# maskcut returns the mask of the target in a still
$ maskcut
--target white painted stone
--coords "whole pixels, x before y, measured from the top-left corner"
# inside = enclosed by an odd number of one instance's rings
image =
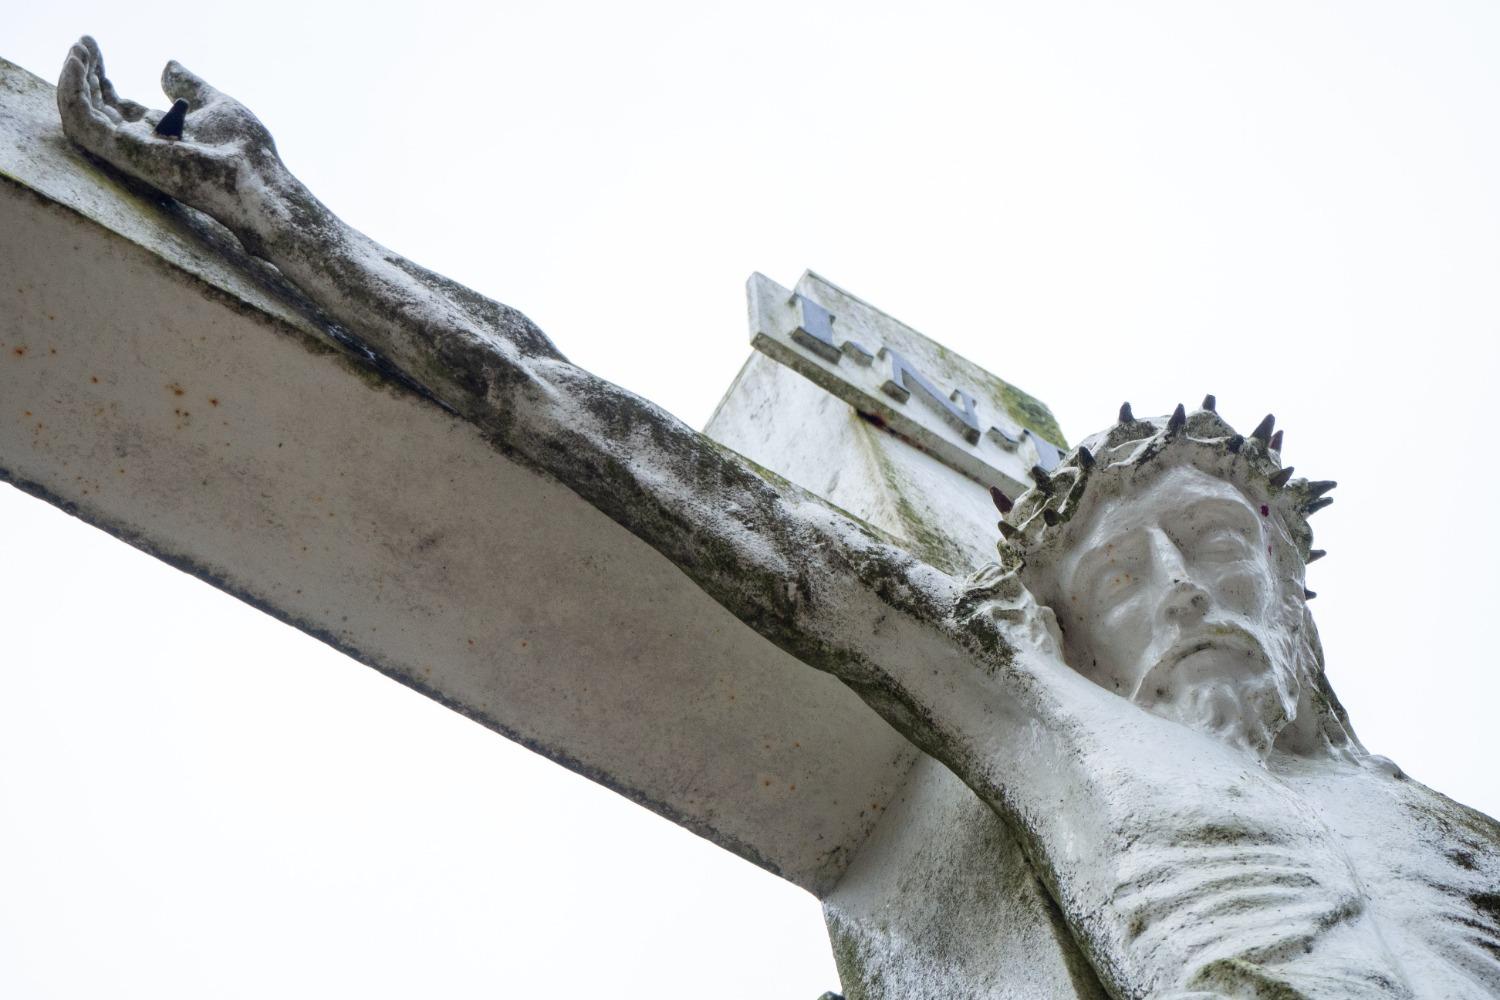
[[[332,421],[299,439],[329,464],[300,471],[304,484],[361,471],[334,463],[335,443],[370,463],[385,449],[360,444],[371,426],[415,435],[419,447],[479,440],[519,464],[432,503],[522,502],[513,519],[543,531],[545,516],[590,515],[548,487],[555,479],[672,564],[713,600],[797,659],[839,679],[913,744],[947,766],[1014,831],[1099,982],[1111,996],[1480,997],[1500,990],[1500,825],[1417,784],[1358,744],[1326,680],[1301,584],[1318,484],[1288,479],[1263,427],[1248,441],[1208,410],[1145,421],[1126,417],[1073,452],[1008,509],[1000,563],[961,578],[964,551],[918,536],[923,517],[905,519],[904,541],[745,461],[649,404],[573,365],[524,317],[418,268],[334,218],[279,161],[264,129],[247,110],[171,64],[166,87],[201,102],[180,143],[151,134],[148,120],[125,116],[104,82],[98,48],[86,38],[68,55],[59,96],[70,137],[103,158],[216,217],[442,405],[385,414],[341,398],[334,379],[296,387],[327,391]],[[78,506],[101,521],[100,493],[149,531],[181,531],[186,548],[167,553],[194,567],[212,566],[193,543],[224,539],[224,518],[207,525],[182,467],[226,469],[224,496],[241,500],[230,530],[280,512],[255,495],[286,479],[264,427],[247,435],[251,464],[222,460],[215,429],[152,410],[146,390],[165,364],[213,380],[291,374],[291,363],[223,372],[218,346],[146,304],[142,318],[101,355],[124,370],[122,407],[159,451],[176,452],[153,468],[171,483],[102,485],[120,439],[81,422],[117,429],[108,403],[80,384],[101,337],[75,320],[52,334],[43,309],[23,312],[27,341],[8,370],[34,413],[56,405],[63,420],[0,439],[0,451],[82,498]],[[396,606],[414,621],[443,625],[416,650],[442,652],[463,633],[419,600],[466,561],[424,562],[423,536],[399,520],[358,527],[380,492],[368,482],[338,505],[367,561],[339,580],[378,606],[385,587],[409,586]],[[599,674],[551,663],[508,672],[517,625],[501,601],[491,667],[446,669],[471,711],[503,711],[509,698],[576,724],[565,705]],[[310,612],[327,616],[342,592],[300,563],[284,537],[306,538],[330,511],[317,498],[290,493],[291,532],[264,531],[271,553],[229,548],[236,561],[286,560],[241,589],[281,596],[299,568],[319,585]],[[865,935],[853,995],[893,968],[920,994],[942,982],[941,943]],[[871,344],[843,347],[827,318],[803,307],[799,344],[825,359],[880,360]],[[1038,928],[999,922],[1007,938],[957,941],[962,966],[981,974],[997,946],[1023,962]],[[581,610],[551,640],[629,605],[580,558]],[[938,921],[952,916],[918,892],[883,896],[875,883],[851,911],[864,921],[890,898]],[[43,242],[45,206],[16,213],[35,254],[66,257],[68,241]],[[621,545],[626,587],[651,593],[652,556]],[[696,680],[702,700],[729,702],[704,664],[670,678]],[[662,711],[660,701],[615,691],[624,710]],[[464,417],[422,435],[416,414]],[[45,294],[59,268],[22,273]],[[415,539],[388,559],[370,553],[392,539]],[[741,710],[720,703],[712,718],[733,726]],[[169,507],[174,518],[158,524],[143,496]],[[915,788],[902,807],[937,815]],[[476,581],[507,597],[505,578],[474,575]],[[498,572],[522,575],[536,563],[518,560]],[[118,282],[98,252],[89,267]],[[189,386],[173,380],[162,387],[180,399]],[[81,310],[92,326],[117,316]]]
[[[828,890],[876,821],[869,804],[889,802],[918,754],[832,677],[807,669],[730,616],[656,552],[563,487],[499,455],[472,427],[342,350],[305,301],[197,212],[149,200],[83,158],[61,134],[51,86],[0,61],[0,368],[0,476],[215,585],[426,694],[816,893]]]
[[[1102,996],[1101,987],[1010,831],[994,812],[945,767],[924,754],[843,879],[825,896],[825,910],[846,992],[867,1000],[928,996],[998,1000],[1069,1000]],[[997,513],[988,492],[971,478],[867,419],[850,404],[762,352],[751,356],[705,429],[710,436],[893,535],[934,564],[963,576],[994,560]],[[797,286],[822,301],[836,301],[826,281],[808,273]],[[887,318],[869,326],[890,327],[897,321]],[[922,336],[906,327],[908,341]]]

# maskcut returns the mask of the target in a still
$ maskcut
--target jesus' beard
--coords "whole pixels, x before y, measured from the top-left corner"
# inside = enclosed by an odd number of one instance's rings
[[[1296,704],[1296,693],[1288,690],[1283,672],[1277,670],[1258,643],[1238,641],[1231,644],[1208,643],[1183,654],[1181,646],[1150,671],[1133,699],[1146,710],[1233,745],[1244,747],[1262,756],[1268,753],[1278,734],[1289,723]]]

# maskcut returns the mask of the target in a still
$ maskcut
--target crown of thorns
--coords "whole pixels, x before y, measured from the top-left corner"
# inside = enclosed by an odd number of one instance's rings
[[[992,486],[990,494],[1001,513],[999,551],[1002,565],[1015,570],[1061,535],[1064,526],[1083,509],[1085,495],[1104,479],[1128,475],[1163,460],[1188,463],[1236,486],[1262,508],[1262,515],[1277,513],[1305,563],[1321,558],[1326,552],[1312,548],[1312,533],[1307,518],[1333,502],[1325,494],[1337,485],[1334,481],[1292,478],[1294,467],[1281,465],[1282,432],[1274,429],[1274,417],[1268,414],[1248,437],[1239,434],[1217,414],[1215,396],[1208,395],[1199,410],[1189,415],[1180,403],[1169,417],[1136,419],[1128,402],[1121,406],[1117,424],[1079,444],[1050,472],[1036,465],[1031,471],[1034,486],[1014,500]]]

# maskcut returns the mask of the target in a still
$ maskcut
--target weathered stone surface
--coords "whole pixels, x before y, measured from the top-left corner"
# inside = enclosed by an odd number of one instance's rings
[[[887,1000],[923,996],[966,998],[1091,998],[1102,995],[1095,977],[1013,836],[996,814],[946,768],[924,755],[839,884],[825,898],[825,910],[846,994],[856,1000]],[[965,474],[861,415],[854,406],[762,352],[750,357],[705,431],[755,461],[894,535],[935,565],[964,576],[993,559],[996,510],[986,489]],[[824,280],[809,273],[798,283],[797,292],[840,307],[847,323],[851,311]],[[869,339],[868,330],[899,325],[866,304],[860,316],[875,319],[854,334]],[[930,357],[936,350],[911,350],[920,334],[901,328],[912,357]]]
[[[339,332],[270,268],[247,257],[221,227],[86,160],[61,134],[51,85],[0,62],[0,342],[0,476],[207,581],[816,893],[828,890],[897,788],[917,753],[833,678],[807,669],[738,622],[652,549],[560,485],[502,456],[471,426],[340,343]]]
[[[1100,1000],[1106,993],[1013,834],[976,795],[936,761],[925,757],[917,766],[884,820],[856,857],[853,866],[825,901],[825,914],[845,991],[855,1000],[887,1000],[920,996],[988,1000]]]
[[[998,485],[1014,495],[1030,484],[1029,470],[1038,464],[1050,469],[1066,442],[1051,413],[1043,403],[818,275],[808,271],[791,291],[756,273],[748,284],[753,345],[940,461],[986,486]]]
[[[284,167],[254,115],[172,63],[165,74],[168,95],[196,100],[180,141],[159,136],[112,95],[96,45],[85,38],[68,54],[58,98],[70,139],[116,166],[215,217],[317,302],[506,458],[561,484],[666,559],[735,618],[808,666],[834,675],[912,743],[949,768],[1012,828],[1100,982],[1112,996],[1479,997],[1500,988],[1500,933],[1492,889],[1500,873],[1500,825],[1417,784],[1358,744],[1326,683],[1303,583],[1312,485],[1283,482],[1266,426],[1247,440],[1210,412],[1122,422],[1032,477],[1036,488],[1007,507],[1001,562],[964,579],[911,555],[911,546],[718,446],[652,405],[569,363],[533,323],[391,253],[338,220]],[[39,366],[33,405],[69,405],[68,381]],[[844,353],[817,312],[802,315],[803,331],[830,353]],[[535,705],[567,699],[573,684],[548,691]],[[60,337],[56,357],[71,357],[81,339]],[[589,610],[613,607],[614,593],[594,593]],[[940,389],[922,390],[942,408]]]

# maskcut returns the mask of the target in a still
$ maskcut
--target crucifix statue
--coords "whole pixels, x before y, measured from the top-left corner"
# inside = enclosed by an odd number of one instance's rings
[[[1031,475],[1032,486],[1015,498],[995,490],[1000,515],[997,563],[963,578],[923,561],[859,520],[756,468],[646,401],[570,363],[528,318],[400,257],[342,223],[283,166],[268,130],[245,108],[175,62],[162,75],[171,110],[158,113],[119,96],[106,76],[97,44],[85,37],[68,53],[56,94],[66,135],[93,156],[217,220],[410,383],[478,429],[498,453],[560,483],[668,559],[714,602],[808,667],[833,676],[974,791],[1016,836],[1102,988],[1113,997],[1480,997],[1500,993],[1500,824],[1425,787],[1362,747],[1327,681],[1303,576],[1317,556],[1308,522],[1333,484],[1292,477],[1270,417],[1247,436],[1235,432],[1208,396],[1197,410],[1141,420],[1125,405],[1112,425]]]

